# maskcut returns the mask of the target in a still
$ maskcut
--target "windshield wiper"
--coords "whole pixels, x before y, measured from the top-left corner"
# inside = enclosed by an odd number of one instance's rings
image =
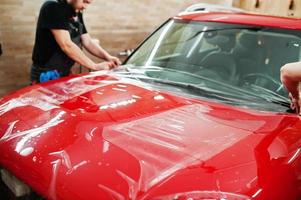
[[[219,100],[230,102],[237,102],[248,101],[253,97],[248,96],[244,96],[244,99],[241,94],[235,93],[231,93],[224,91],[213,89],[208,87],[200,86],[196,84],[189,84],[181,82],[177,82],[169,80],[165,80],[156,78],[148,77],[141,73],[137,74],[134,76],[130,73],[129,72],[127,76],[125,72],[124,74],[118,74],[121,75],[125,78],[129,78],[138,80],[150,83],[157,83],[170,86],[179,88],[184,89],[190,92],[190,93],[194,93],[203,96],[203,97],[212,98]],[[253,98],[254,101],[258,100],[258,98]]]
[[[253,95],[258,96],[263,98],[267,101],[272,103],[276,103],[289,108],[290,110],[290,103],[289,99],[282,96],[278,94],[273,91],[270,90],[257,85],[251,84],[250,83],[251,88],[257,90],[259,90],[264,93],[262,94],[255,94]]]
[[[185,84],[185,83],[169,81],[144,77],[140,77],[139,79],[143,79],[146,80],[148,79],[155,82],[176,87],[179,87],[202,96],[206,98],[213,98],[217,100],[225,103],[228,102],[229,104],[242,105],[246,105],[247,101],[250,107],[252,103],[254,107],[254,105],[262,104],[262,100],[288,108],[288,111],[290,111],[290,102],[271,95],[263,97],[264,96],[258,95],[250,95],[250,93],[246,92],[243,93],[243,95],[240,95],[233,93],[224,92],[219,90],[211,89],[207,87],[204,87],[192,84]]]
[[[238,102],[244,102],[249,101],[247,102],[254,101],[251,103],[262,103],[261,99],[270,103],[277,104],[285,107],[290,108],[290,102],[284,97],[264,88],[258,86],[252,85],[253,87],[265,92],[265,95],[261,95],[228,85],[206,77],[204,77],[186,72],[181,71],[167,68],[158,67],[156,66],[140,67],[129,65],[124,67],[125,72],[120,72],[119,74],[125,76],[123,77],[139,80],[158,83],[175,87],[181,88],[205,97],[209,97],[224,101],[233,102],[233,101]],[[228,88],[232,92],[219,90],[203,86],[196,84],[192,84],[162,79],[150,77],[144,74],[144,70],[151,70],[149,69],[156,70],[165,70],[184,74],[220,85],[222,87]]]

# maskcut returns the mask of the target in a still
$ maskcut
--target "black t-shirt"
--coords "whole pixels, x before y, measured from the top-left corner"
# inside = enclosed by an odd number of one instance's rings
[[[53,0],[51,1],[46,1],[43,5],[41,9],[39,17],[37,26],[35,43],[32,57],[34,69],[32,71],[32,76],[34,75],[33,79],[37,79],[40,73],[44,71],[51,70],[58,70],[62,76],[68,75],[72,66],[74,65],[74,61],[65,54],[61,49],[57,43],[51,31],[51,30],[56,29],[67,30],[70,34],[72,41],[81,47],[81,35],[87,33],[87,31],[83,19],[82,13],[76,13],[72,7],[64,1],[57,1]]]

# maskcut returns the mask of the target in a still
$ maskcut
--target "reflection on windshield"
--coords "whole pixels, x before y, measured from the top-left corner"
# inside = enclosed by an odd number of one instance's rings
[[[196,86],[206,87],[212,90],[223,92],[229,92],[229,88],[245,93],[251,94],[255,97],[261,96],[263,100],[267,100],[271,103],[277,103],[283,107],[283,102],[287,101],[287,94],[280,80],[280,67],[287,63],[300,61],[300,43],[301,45],[300,33],[296,31],[273,29],[258,27],[253,27],[231,24],[214,23],[186,22],[176,20],[172,20],[168,22],[156,32],[145,42],[141,46],[128,60],[126,64],[145,70],[144,76],[160,80],[190,84]]]

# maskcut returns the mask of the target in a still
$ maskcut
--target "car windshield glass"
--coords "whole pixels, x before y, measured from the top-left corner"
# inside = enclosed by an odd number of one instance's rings
[[[162,85],[178,87],[183,88],[185,93],[193,93],[198,96],[218,100],[223,100],[223,96],[228,99],[224,103],[236,104],[235,102],[240,101],[239,106],[257,108],[258,110],[287,111],[289,106],[289,101],[287,98],[287,93],[280,81],[280,67],[287,63],[300,61],[300,55],[301,35],[300,31],[262,27],[258,27],[235,24],[197,22],[174,20],[170,20],[161,27],[142,44],[129,58],[125,64],[131,69],[135,69],[131,77],[139,76],[142,81],[151,80]],[[207,89],[207,93],[202,91],[198,93],[191,87],[197,88]],[[215,92],[219,95],[208,95]],[[231,95],[232,101],[228,100]]]

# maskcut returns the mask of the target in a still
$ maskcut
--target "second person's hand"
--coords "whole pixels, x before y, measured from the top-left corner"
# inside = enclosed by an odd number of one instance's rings
[[[291,93],[290,92],[289,96],[291,103],[290,108],[291,106],[291,109],[295,111],[299,116],[300,114],[300,102],[301,104],[300,99],[297,99],[293,97]]]

